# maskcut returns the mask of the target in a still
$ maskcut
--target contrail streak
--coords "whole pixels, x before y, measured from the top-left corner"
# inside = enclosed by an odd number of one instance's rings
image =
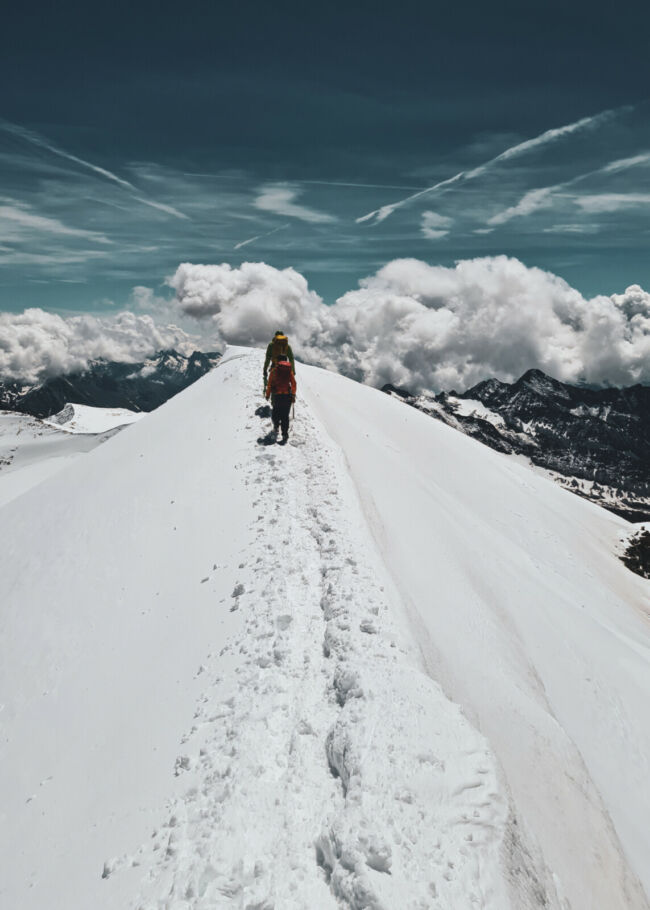
[[[565,136],[590,126],[596,125],[610,119],[618,113],[630,110],[629,106],[615,110],[607,110],[595,115],[583,118],[573,123],[557,128],[550,129],[536,137],[518,144],[504,151],[483,166],[476,169],[479,174],[487,167],[497,163],[527,152],[534,148],[547,144]],[[468,177],[473,176],[476,171],[469,171]]]
[[[181,219],[189,220],[188,216],[169,206],[146,199],[136,194],[139,192],[134,185],[106,169],[96,165],[62,149],[36,134],[18,125],[4,121],[0,121],[0,129],[18,137],[35,146],[74,163],[99,175],[117,184],[132,193],[134,199],[142,204],[167,213]]]
[[[418,189],[416,187],[405,185],[396,185],[352,182],[321,180],[300,180],[296,182],[301,184],[318,185],[335,186],[359,188],[400,189],[407,190]]]
[[[583,118],[570,124],[548,130],[538,136],[513,146],[481,165],[469,171],[462,171],[450,178],[409,196],[395,203],[389,204],[356,219],[357,224],[373,219],[378,223],[384,220],[397,209],[425,195],[432,193],[449,185],[460,181],[465,182],[481,175],[498,163],[526,153],[535,148],[549,144],[563,137],[590,126],[594,126],[622,112],[632,109],[629,106],[615,110],[607,110],[595,115]]]
[[[151,200],[138,196],[133,196],[134,199],[139,202],[150,207],[172,215],[177,218],[185,220],[191,220],[188,216],[175,208],[169,205]]]
[[[288,224],[284,224],[268,232],[247,239],[236,244],[233,248],[233,250],[237,250],[243,247],[256,241],[272,235],[288,227]]]
[[[375,218],[378,223],[384,220],[398,208],[403,206],[417,198],[454,183],[465,177],[465,172],[460,172],[454,176],[415,193],[398,202],[383,206],[382,207],[356,219],[356,223],[361,223],[369,220]]]
[[[3,121],[0,126],[5,131],[17,136],[30,143],[36,146],[44,149],[56,155],[78,164],[83,167],[87,168],[104,177],[131,191],[136,191],[136,189],[132,184],[109,171],[99,166],[95,165],[61,149],[34,133],[20,126]]]

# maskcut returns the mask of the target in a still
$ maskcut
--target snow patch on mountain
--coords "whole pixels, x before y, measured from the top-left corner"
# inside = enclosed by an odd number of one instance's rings
[[[480,400],[462,399],[449,395],[446,400],[454,411],[462,416],[477,416],[491,423],[495,426],[504,426],[504,420],[502,416],[487,407]]]
[[[140,419],[145,415],[141,412],[136,412],[121,408],[101,408],[69,403],[59,412],[43,422],[47,425],[58,427],[69,433],[88,434],[104,433],[117,427],[128,425]]]

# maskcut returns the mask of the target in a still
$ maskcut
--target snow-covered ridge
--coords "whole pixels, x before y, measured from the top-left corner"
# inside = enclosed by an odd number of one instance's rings
[[[494,910],[529,908],[647,910],[647,876],[650,731],[645,708],[650,687],[647,583],[629,573],[612,552],[625,522],[555,487],[550,481],[384,395],[320,370],[299,366],[296,424],[288,447],[257,446],[269,422],[258,416],[262,355],[233,349],[214,372],[68,469],[0,509],[0,532],[9,545],[0,554],[0,671],[2,752],[0,854],[9,859],[0,887],[0,901],[24,910],[268,908]]]

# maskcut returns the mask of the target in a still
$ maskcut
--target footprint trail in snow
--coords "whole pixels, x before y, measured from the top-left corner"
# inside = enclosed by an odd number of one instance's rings
[[[401,608],[370,536],[342,456],[301,401],[288,446],[257,446],[269,425],[258,417],[261,358],[255,351],[237,368],[248,384],[244,433],[251,453],[240,467],[255,494],[254,538],[240,559],[247,576],[235,586],[228,608],[242,616],[241,633],[199,668],[206,685],[174,768],[185,787],[147,849],[155,858],[136,906],[140,910],[296,910],[338,908],[357,910],[426,910],[561,908],[539,855],[520,830],[500,771],[485,739],[421,669],[416,644],[405,639],[395,618]]]

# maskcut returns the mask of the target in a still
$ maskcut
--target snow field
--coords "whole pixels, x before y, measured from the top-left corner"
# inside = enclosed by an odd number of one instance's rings
[[[231,348],[216,370],[132,427],[0,509],[0,763],[0,855],[7,858],[0,876],[0,906],[30,910],[306,910],[534,910],[648,910],[636,876],[646,872],[649,756],[647,583],[627,572],[610,553],[624,523],[483,446],[389,397],[321,370],[298,366],[298,417],[287,447],[257,445],[271,422],[261,414],[261,352]]]
[[[42,422],[52,426],[59,427],[69,433],[80,434],[92,434],[101,433],[136,422],[145,416],[144,412],[136,412],[122,408],[105,408],[95,407],[68,402],[60,412]]]
[[[352,396],[346,379],[303,367],[302,387],[310,408],[341,447],[378,547],[417,633],[425,667],[487,736],[504,770],[521,823],[533,831],[563,899],[574,909],[649,907],[638,878],[648,887],[650,780],[648,773],[650,738],[647,708],[650,691],[650,601],[647,582],[627,571],[614,554],[623,520],[556,487],[551,481],[389,397],[361,385]]]
[[[263,447],[240,469],[255,494],[255,536],[241,562],[248,578],[234,585],[230,608],[245,617],[241,632],[207,663],[202,678],[210,680],[176,763],[188,789],[170,808],[170,823],[154,836],[153,849],[157,856],[139,908],[256,908],[288,910],[310,907],[373,910],[476,907],[491,908],[557,906],[526,848],[520,845],[507,794],[488,744],[418,666],[417,648],[392,620],[387,578],[372,546],[342,459],[301,402],[288,447]],[[238,366],[238,379],[247,386],[245,432],[252,451],[260,429],[258,386],[262,359],[251,353]],[[234,674],[219,672],[224,659],[238,661]]]
[[[14,499],[71,463],[78,455],[89,452],[110,437],[110,432],[99,431],[94,435],[72,435],[63,429],[28,415],[12,412],[0,412],[0,506]]]
[[[131,906],[147,868],[140,847],[169,820],[164,807],[183,784],[174,774],[175,760],[203,684],[196,668],[240,626],[240,617],[218,601],[231,593],[250,530],[250,502],[233,466],[249,453],[242,450],[232,430],[242,413],[233,381],[220,397],[221,378],[213,386],[192,385],[185,402],[179,396],[0,509],[0,767],[0,856],[4,857],[0,879],[0,906],[29,910],[112,910]],[[210,585],[200,582],[217,562],[220,568]]]

